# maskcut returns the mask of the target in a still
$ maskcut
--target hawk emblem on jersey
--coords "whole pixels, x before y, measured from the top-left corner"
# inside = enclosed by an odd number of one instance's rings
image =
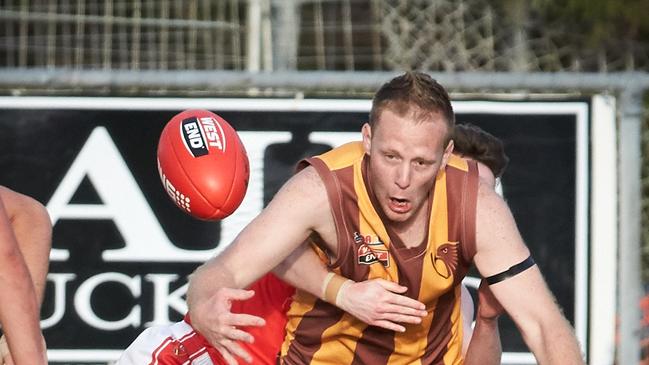
[[[436,254],[431,253],[431,257],[433,265],[437,273],[445,279],[450,277],[455,274],[457,268],[459,263],[459,242],[448,242],[438,247]]]

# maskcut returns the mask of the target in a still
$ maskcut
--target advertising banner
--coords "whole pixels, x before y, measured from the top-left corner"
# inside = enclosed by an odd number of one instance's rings
[[[113,361],[145,327],[178,321],[186,311],[187,277],[195,268],[231,242],[241,228],[262,209],[291,174],[296,160],[360,138],[360,126],[367,120],[370,100],[223,99],[11,97],[0,99],[0,184],[32,196],[47,206],[54,226],[50,273],[41,317],[51,361],[80,362]],[[473,123],[503,140],[510,163],[498,188],[510,206],[524,238],[568,319],[572,322],[584,347],[587,343],[589,272],[590,148],[591,100],[531,101],[482,101],[455,101],[458,123]],[[174,114],[189,108],[209,109],[223,117],[237,130],[248,152],[251,169],[249,189],[240,209],[221,222],[205,222],[191,218],[172,204],[161,184],[156,164],[156,146],[163,126]],[[534,363],[514,324],[507,318],[500,321],[505,361]],[[477,273],[465,281],[475,287]]]

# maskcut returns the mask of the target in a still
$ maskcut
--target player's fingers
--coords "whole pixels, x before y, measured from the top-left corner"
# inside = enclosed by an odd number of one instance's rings
[[[405,331],[405,327],[389,321],[385,320],[381,320],[374,322],[373,325],[379,327],[397,332],[403,332]]]
[[[249,290],[229,288],[222,288],[220,289],[219,290],[220,294],[232,300],[245,300],[249,299],[254,296],[255,293],[254,290]]]
[[[399,285],[398,283],[383,279],[375,279],[375,281],[387,290],[397,293],[402,293],[406,292],[408,288],[404,286]]]
[[[248,326],[259,327],[265,325],[265,321],[263,318],[252,315],[240,313],[231,313],[227,315],[225,319],[224,324],[231,326]]]
[[[238,365],[238,362],[232,354],[224,347],[220,345],[215,345],[214,347],[218,350],[221,355],[228,365]]]
[[[249,353],[242,348],[237,342],[228,340],[223,340],[225,341],[222,341],[223,346],[232,354],[239,357],[248,363],[252,363],[252,358]]]
[[[237,341],[241,341],[249,343],[253,343],[254,341],[254,337],[250,334],[233,326],[232,328],[225,333],[226,337],[231,340]]]
[[[377,309],[384,313],[395,313],[413,316],[422,317],[427,316],[428,312],[425,310],[421,310],[410,306],[406,306],[399,304],[384,304]]]
[[[385,320],[393,322],[402,323],[418,324],[421,323],[421,317],[401,314],[395,313],[384,313],[381,317],[382,320]]]
[[[406,308],[414,309],[419,312],[423,317],[427,314],[426,310],[426,306],[422,303],[416,300],[406,296],[397,294],[391,294],[389,298],[389,302],[396,305]]]

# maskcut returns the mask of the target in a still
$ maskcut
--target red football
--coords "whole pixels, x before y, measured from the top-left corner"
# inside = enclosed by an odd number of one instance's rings
[[[233,213],[241,203],[246,193],[249,177],[249,162],[245,148],[235,130],[221,117],[207,110],[186,110],[174,116],[165,126],[160,137],[157,152],[158,168],[163,187],[176,205],[194,217],[205,220],[217,220],[222,219]]]

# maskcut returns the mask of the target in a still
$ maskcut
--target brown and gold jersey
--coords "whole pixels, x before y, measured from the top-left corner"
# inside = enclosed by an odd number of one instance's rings
[[[475,210],[478,181],[476,164],[453,156],[445,168],[438,173],[429,201],[430,213],[427,238],[420,246],[407,248],[385,222],[372,194],[368,189],[366,169],[368,160],[360,142],[347,144],[319,156],[301,162],[301,167],[312,165],[317,171],[325,184],[335,223],[338,243],[338,255],[330,266],[336,273],[357,281],[378,278],[387,279],[408,287],[407,295],[426,304],[428,314],[419,325],[407,325],[403,334],[367,325],[336,307],[302,291],[297,292],[288,314],[287,334],[282,350],[284,364],[391,364],[462,364],[461,348],[462,334],[459,284],[466,273],[475,251]]]

